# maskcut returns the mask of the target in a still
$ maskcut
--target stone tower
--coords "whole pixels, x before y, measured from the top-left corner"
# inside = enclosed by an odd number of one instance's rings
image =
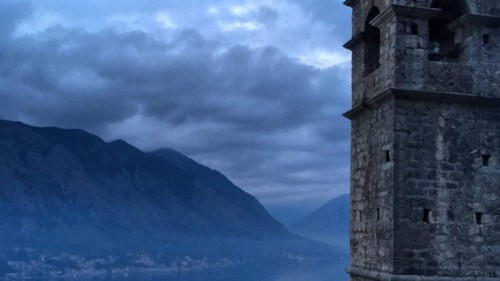
[[[353,38],[344,46],[352,51],[352,109],[345,114],[352,122],[351,169],[351,265],[348,269],[352,281],[383,280],[415,280],[438,281],[500,280],[500,0],[346,0],[345,4],[353,9]]]

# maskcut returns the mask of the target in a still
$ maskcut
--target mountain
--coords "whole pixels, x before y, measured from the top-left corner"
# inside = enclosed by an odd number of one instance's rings
[[[341,248],[348,249],[349,247],[349,194],[344,194],[329,201],[317,210],[287,227],[294,233]]]
[[[304,248],[321,248],[320,244],[314,244],[288,232],[284,226],[271,217],[257,200],[231,183],[228,179],[218,172],[201,165],[173,150],[161,150],[151,153],[145,153],[121,140],[108,142],[81,130],[33,127],[19,122],[0,121],[0,254],[20,248],[41,253],[73,253],[93,255],[136,252],[181,254],[192,253],[259,254],[285,252],[291,249],[299,251]],[[274,247],[262,247],[264,242]]]
[[[197,190],[203,190],[205,193],[197,203],[198,207],[211,217],[212,224],[216,224],[220,230],[230,225],[239,235],[260,235],[269,233],[272,234],[277,233],[284,234],[285,230],[283,226],[274,219],[254,197],[242,190],[227,179],[224,175],[217,171],[202,165],[172,149],[166,148],[149,153],[163,159],[170,164],[175,166],[180,169],[191,179],[193,184]]]

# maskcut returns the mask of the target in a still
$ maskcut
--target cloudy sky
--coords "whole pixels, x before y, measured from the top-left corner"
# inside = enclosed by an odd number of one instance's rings
[[[349,162],[349,123],[340,115],[350,106],[350,53],[340,46],[350,37],[350,10],[342,5],[342,0],[89,0],[82,1],[55,0],[1,0],[0,8],[0,118],[25,122],[34,125],[84,129],[108,141],[121,138],[145,151],[166,147],[171,147],[206,165],[221,171],[240,187],[257,197],[275,216],[287,222],[319,206],[335,196],[348,192]]]

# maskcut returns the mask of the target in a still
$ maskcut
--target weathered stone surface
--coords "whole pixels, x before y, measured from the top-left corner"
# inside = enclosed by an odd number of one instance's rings
[[[352,120],[351,173],[351,281],[382,280],[500,280],[500,1],[496,0],[350,0],[345,3],[353,8],[353,39],[345,46],[353,52],[352,109],[345,115]],[[380,66],[371,72],[372,64],[368,66],[366,56],[379,58]],[[374,40],[373,26],[379,29],[380,41]],[[379,49],[372,45],[379,42]],[[450,17],[444,17],[446,9]],[[372,17],[375,10],[379,16]]]

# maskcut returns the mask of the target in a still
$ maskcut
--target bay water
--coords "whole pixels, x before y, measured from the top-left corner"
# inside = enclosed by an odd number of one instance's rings
[[[71,278],[63,279],[63,281],[67,281],[71,280],[76,281],[175,281],[347,281],[348,277],[345,271],[347,264],[343,263],[332,264],[326,262],[322,263],[316,263],[264,264],[244,264],[232,266],[224,268],[209,269],[189,272],[182,272],[171,274],[137,274],[98,276],[82,278]]]

